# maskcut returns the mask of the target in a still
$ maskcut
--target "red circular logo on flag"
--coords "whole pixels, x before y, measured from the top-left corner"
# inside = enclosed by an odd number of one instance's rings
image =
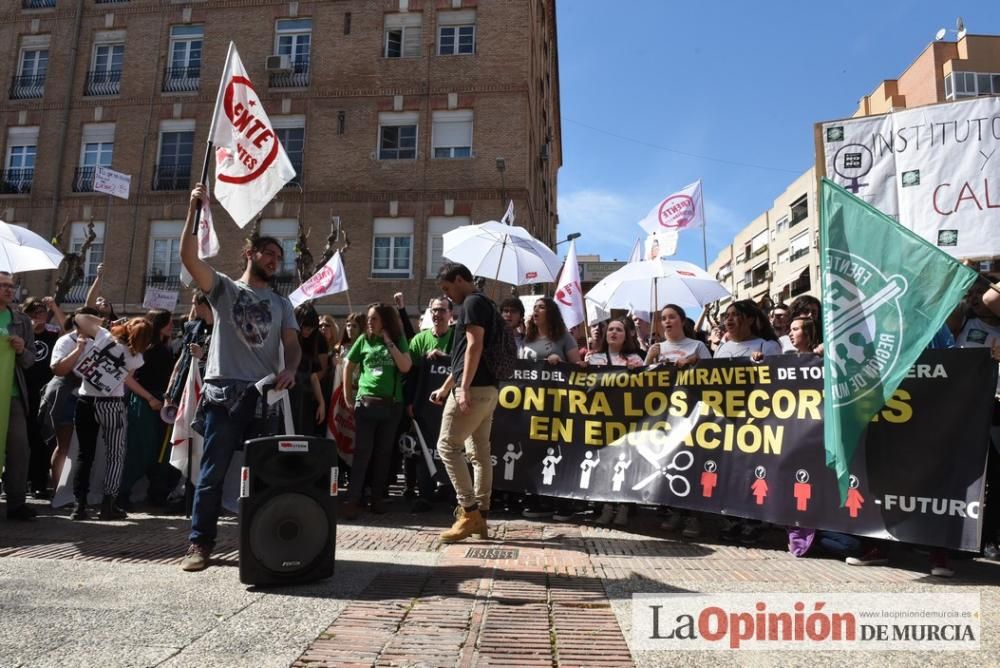
[[[278,155],[279,143],[272,129],[254,114],[255,109],[264,109],[250,80],[241,76],[233,76],[225,90],[223,105],[224,111],[233,128],[233,133],[237,143],[238,155],[228,155],[232,158],[231,167],[236,167],[238,172],[250,172],[232,174],[218,173],[217,178],[223,182],[240,185],[256,180],[270,167]],[[241,99],[234,102],[237,86],[242,86],[246,103]]]
[[[665,200],[661,205],[658,212],[658,221],[661,226],[666,228],[679,229],[686,227],[695,221],[696,211],[693,199],[687,195],[673,195]]]
[[[309,298],[324,293],[333,284],[335,277],[335,272],[330,266],[325,266],[315,274],[302,285],[301,289]]]

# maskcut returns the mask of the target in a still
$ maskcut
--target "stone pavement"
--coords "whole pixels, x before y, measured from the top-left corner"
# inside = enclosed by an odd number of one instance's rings
[[[338,529],[337,571],[328,581],[278,589],[248,588],[238,582],[235,520],[223,521],[215,566],[199,574],[182,573],[177,566],[186,546],[187,522],[182,518],[138,514],[120,523],[71,523],[66,512],[38,506],[44,515],[33,524],[0,523],[0,664],[6,666],[248,666],[598,666],[718,665],[719,660],[739,665],[914,665],[994,666],[1000,664],[1000,637],[990,623],[1000,617],[1000,565],[973,559],[955,562],[955,580],[928,577],[926,558],[901,547],[892,552],[896,567],[856,568],[828,559],[794,559],[781,548],[782,536],[775,531],[769,546],[752,548],[674,539],[657,528],[656,514],[644,510],[627,531],[491,516],[491,540],[441,545],[436,534],[451,521],[449,513],[367,515]],[[683,592],[808,591],[909,592],[981,591],[985,632],[983,650],[973,653],[724,653],[629,653],[632,593]]]

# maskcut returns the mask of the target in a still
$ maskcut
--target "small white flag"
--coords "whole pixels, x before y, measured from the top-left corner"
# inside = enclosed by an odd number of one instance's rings
[[[294,307],[310,299],[316,299],[348,290],[348,285],[345,272],[339,250],[314,274],[293,292],[289,295],[289,299]]]
[[[567,328],[572,328],[585,320],[585,311],[584,296],[581,285],[578,262],[575,247],[575,241],[570,241],[570,243],[565,262],[555,294],[555,300],[558,305]]]
[[[668,230],[676,231],[704,226],[704,209],[701,180],[699,180],[668,196],[660,202],[638,223],[647,233],[662,232]]]
[[[206,196],[201,202],[201,213],[197,235],[198,243],[198,255],[200,259],[207,259],[217,256],[220,251],[220,243],[214,227],[214,222],[210,207],[210,194],[206,191]],[[182,263],[180,275],[180,280],[185,287],[190,287],[193,283],[193,278]]]
[[[510,200],[507,209],[500,222],[501,222],[507,225],[514,225],[515,219],[514,203],[513,200]]]
[[[645,253],[643,259],[650,260],[673,256],[676,252],[679,233],[675,230],[668,230],[648,235],[645,244]]]
[[[202,390],[202,382],[198,360],[192,357],[188,374],[177,408],[177,413],[171,438],[172,446],[169,463],[186,476],[189,464],[188,459],[191,458],[190,467],[192,474],[191,482],[195,484],[199,481],[203,448],[203,437],[190,427],[194,420],[197,407],[200,401]]]
[[[643,256],[642,239],[638,237],[632,249],[628,262],[629,263],[637,262],[643,260]]]
[[[216,101],[209,138],[215,149],[215,196],[239,227],[245,227],[296,173],[271,124],[262,103],[245,71],[234,44],[231,42]]]

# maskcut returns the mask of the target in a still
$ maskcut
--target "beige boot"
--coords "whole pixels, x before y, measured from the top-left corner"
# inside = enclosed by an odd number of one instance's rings
[[[477,533],[482,538],[488,538],[488,530],[484,519],[479,510],[467,511],[458,506],[455,513],[456,520],[452,527],[440,534],[440,541],[447,543],[457,542]]]

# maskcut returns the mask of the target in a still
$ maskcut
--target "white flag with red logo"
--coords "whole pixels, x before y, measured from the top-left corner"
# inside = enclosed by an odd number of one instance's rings
[[[318,270],[307,280],[288,296],[294,308],[307,300],[316,299],[348,290],[348,283],[339,250]]]
[[[220,243],[214,227],[214,222],[210,207],[210,195],[206,194],[205,198],[201,200],[201,214],[199,222],[197,238],[198,242],[198,255],[200,259],[207,259],[217,256],[220,251]],[[193,277],[182,264],[179,278],[185,287],[190,287],[193,283]]]
[[[191,482],[196,485],[199,479],[203,446],[203,437],[191,428],[202,391],[202,382],[198,360],[192,357],[184,389],[179,400],[178,410],[171,440],[172,446],[169,463],[184,475],[188,475],[189,458],[190,458]]]
[[[567,328],[572,328],[585,320],[585,309],[584,296],[581,286],[577,256],[575,248],[575,241],[571,241],[565,262],[555,294],[555,300],[558,305]]]
[[[296,173],[271,124],[262,103],[245,71],[234,44],[231,41],[215,107],[210,135],[215,151],[215,197],[240,227],[245,227]]]
[[[657,204],[638,224],[649,234],[668,231],[678,231],[692,228],[703,227],[705,220],[701,181],[699,180],[670,195]]]

